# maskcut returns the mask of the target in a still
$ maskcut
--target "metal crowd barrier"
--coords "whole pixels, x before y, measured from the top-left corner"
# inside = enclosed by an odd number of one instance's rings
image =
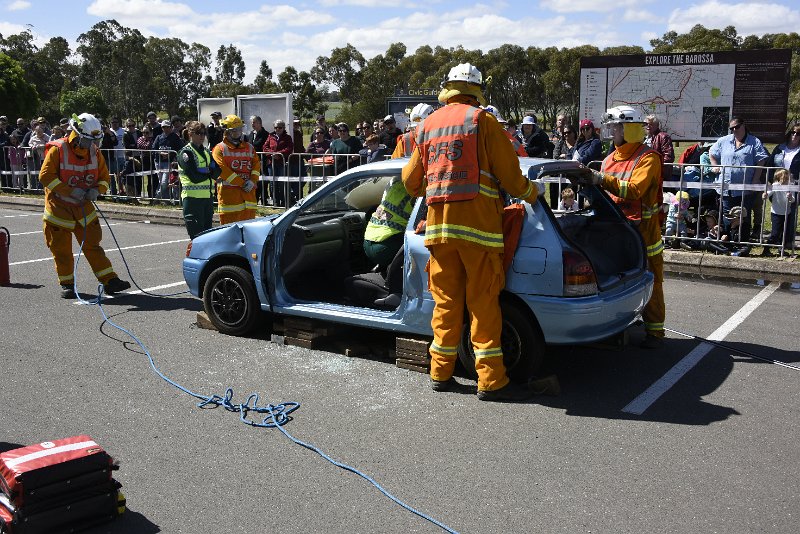
[[[665,230],[663,237],[666,246],[721,253],[734,251],[726,249],[730,246],[758,246],[776,250],[781,257],[789,252],[794,252],[800,184],[792,183],[785,185],[770,182],[774,173],[779,167],[751,166],[723,166],[671,163],[664,167],[673,173],[663,183],[664,191],[675,194],[685,190],[690,196],[690,206],[694,212],[691,225],[687,224],[687,229],[683,236],[679,230],[669,236]],[[757,235],[740,236],[735,240],[722,240],[714,237],[714,231],[710,234],[704,219],[705,214],[712,210],[717,212],[719,226],[723,227],[729,223],[723,220],[726,206],[744,205],[747,209],[747,217],[756,218],[751,226],[751,235],[756,228]],[[788,214],[784,217],[783,232],[781,236],[773,236],[779,243],[768,242],[763,231],[770,216],[770,205],[767,195],[772,192],[790,194],[792,200]],[[759,174],[757,183],[730,183],[731,171],[735,170],[747,173],[748,168]],[[563,187],[572,187],[568,180],[557,176],[545,178],[545,182],[558,186],[556,198],[560,198]],[[602,161],[593,161],[588,166],[599,170]],[[745,216],[744,212],[740,212],[738,224],[741,229]],[[662,204],[665,218],[669,205]]]

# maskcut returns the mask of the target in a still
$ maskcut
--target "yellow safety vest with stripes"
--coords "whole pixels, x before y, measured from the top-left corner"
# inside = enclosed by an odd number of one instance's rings
[[[181,186],[181,199],[188,198],[200,198],[204,199],[211,198],[211,194],[213,185],[213,181],[209,178],[199,183],[194,183],[185,172],[183,166],[179,166],[179,175]],[[190,143],[182,149],[179,158],[188,157],[189,151],[193,152],[198,171],[205,168],[210,172],[211,154],[204,148],[199,152],[196,148]]]
[[[395,182],[391,183],[384,193],[380,204],[371,217],[366,229],[364,239],[375,242],[381,242],[396,234],[404,232],[413,207],[413,199],[406,191],[402,181],[398,178]]]

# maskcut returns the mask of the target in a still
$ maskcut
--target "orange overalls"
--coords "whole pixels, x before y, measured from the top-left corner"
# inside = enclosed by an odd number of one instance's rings
[[[218,208],[221,225],[255,218],[257,205],[256,188],[247,193],[241,188],[247,179],[257,183],[260,178],[260,160],[252,145],[244,140],[238,147],[227,139],[213,147],[212,156],[222,171],[217,184]]]
[[[416,135],[417,127],[416,127],[398,137],[397,144],[392,154],[391,158],[394,159],[402,157],[410,157],[417,145],[416,142]]]
[[[471,337],[475,355],[479,390],[497,390],[508,384],[501,346],[502,317],[498,296],[506,283],[502,262],[504,246],[502,225],[503,203],[499,191],[500,186],[513,196],[535,202],[538,192],[535,184],[521,174],[518,159],[496,118],[477,107],[477,101],[466,95],[457,95],[449,100],[448,105],[431,114],[418,129],[418,145],[402,172],[404,185],[411,196],[426,196],[428,207],[425,243],[431,253],[428,268],[430,290],[435,302],[431,324],[434,338],[429,350],[431,358],[431,378],[444,382],[452,376],[462,333],[465,305],[469,312]]]
[[[654,274],[654,283],[652,295],[643,311],[644,326],[647,334],[657,337],[664,337],[665,305],[663,293],[663,251],[664,247],[661,237],[659,214],[661,201],[662,166],[661,155],[641,143],[625,143],[604,159],[600,170],[604,175],[602,187],[608,191],[628,218],[635,223],[645,243],[649,269]]]
[[[43,219],[43,230],[46,243],[54,258],[59,284],[67,285],[74,283],[74,260],[72,250],[72,235],[79,243],[83,242],[83,252],[97,279],[104,284],[117,276],[100,243],[102,232],[96,211],[91,201],[73,199],[69,194],[75,189],[97,188],[101,195],[109,189],[109,174],[103,155],[94,144],[89,150],[72,147],[66,137],[46,144],[46,154],[38,177],[45,190],[45,205]]]

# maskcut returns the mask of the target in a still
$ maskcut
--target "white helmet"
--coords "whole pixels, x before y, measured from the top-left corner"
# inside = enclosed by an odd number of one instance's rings
[[[614,136],[612,124],[624,124],[624,133],[623,137],[626,142],[642,142],[645,136],[644,125],[645,122],[643,114],[639,111],[628,105],[623,105],[607,109],[602,118],[602,133],[604,138],[613,138]]]
[[[434,111],[433,107],[431,105],[424,103],[419,103],[411,110],[410,115],[410,120],[412,123],[419,122],[423,120]]]
[[[624,105],[607,109],[602,118],[602,124],[623,123],[644,123],[645,121],[641,111],[637,110],[630,106]]]
[[[76,132],[81,138],[86,138],[94,140],[98,140],[102,139],[102,128],[99,120],[91,114],[87,113],[83,113],[80,115],[73,114],[69,122],[69,129]]]
[[[480,86],[483,86],[483,78],[482,74],[476,67],[469,63],[462,63],[452,68],[449,72],[443,83],[444,84],[451,82],[461,81]]]
[[[495,106],[491,105],[485,107],[485,111],[486,111],[492,114],[496,118],[498,122],[503,123],[504,123],[508,122],[504,120]]]

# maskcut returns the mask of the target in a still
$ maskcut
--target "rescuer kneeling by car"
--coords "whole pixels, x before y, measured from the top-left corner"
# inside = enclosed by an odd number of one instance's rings
[[[538,193],[537,185],[522,175],[516,154],[496,118],[478,106],[487,105],[482,90],[482,73],[468,62],[451,69],[438,98],[445,106],[429,115],[418,129],[417,146],[401,175],[409,195],[426,197],[428,207],[425,246],[431,251],[428,265],[429,287],[435,303],[431,322],[434,338],[429,350],[431,358],[431,386],[436,391],[449,391],[458,385],[452,377],[463,327],[465,306],[469,312],[471,339],[476,358],[475,366],[478,376],[478,399],[488,401],[520,401],[532,397],[532,391],[525,386],[510,382],[504,365],[501,344],[502,320],[499,295],[506,282],[502,259],[504,247],[502,227],[503,202],[500,193],[500,186],[514,197],[535,203]]]

